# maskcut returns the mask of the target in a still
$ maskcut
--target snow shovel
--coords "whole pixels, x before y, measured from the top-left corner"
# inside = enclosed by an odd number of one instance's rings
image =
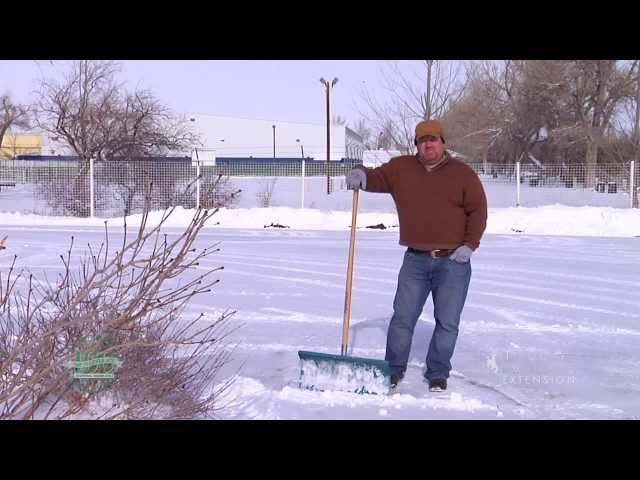
[[[347,356],[348,344],[354,252],[359,190],[355,189],[353,195],[352,217],[345,298],[341,350],[341,355],[336,355],[299,350],[298,354],[301,361],[300,382],[300,388],[319,391],[336,390],[359,393],[384,394],[388,393],[390,385],[390,369],[388,361]]]

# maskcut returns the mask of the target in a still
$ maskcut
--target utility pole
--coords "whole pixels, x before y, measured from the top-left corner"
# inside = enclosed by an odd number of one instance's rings
[[[304,202],[305,187],[305,183],[306,169],[305,162],[303,145],[300,139],[296,139],[296,142],[300,143],[301,151],[301,208],[304,209],[305,201]]]
[[[327,141],[326,145],[327,151],[326,170],[327,178],[327,194],[331,194],[330,183],[330,139],[331,118],[330,105],[330,92],[333,87],[338,82],[338,78],[335,78],[330,82],[321,77],[320,82],[325,86],[326,94],[326,114],[327,136]]]
[[[429,120],[431,117],[431,77],[432,67],[434,60],[426,60],[427,68],[427,83],[426,106],[426,113],[425,120]]]
[[[276,156],[275,137],[275,135],[276,126],[272,125],[273,133],[273,157],[275,160]]]
[[[632,175],[631,184],[632,188],[630,193],[632,198],[631,202],[632,208],[638,208],[638,196],[635,190],[639,188],[635,183],[635,179],[638,175],[637,172],[640,167],[640,157],[639,153],[640,147],[640,60],[638,60],[637,68],[636,103],[635,125],[634,126],[633,140],[635,148],[634,161],[632,168]]]

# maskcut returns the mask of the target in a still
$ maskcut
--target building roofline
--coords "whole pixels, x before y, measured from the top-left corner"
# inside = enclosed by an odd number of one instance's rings
[[[182,112],[185,116],[194,115],[209,117],[229,118],[243,120],[253,120],[270,122],[289,123],[293,124],[306,125],[319,126],[323,127],[326,125],[323,123],[319,123],[305,122],[286,120],[282,120],[271,118],[262,118],[250,117],[227,115],[223,115],[207,113],[195,112]],[[331,125],[334,126],[342,126],[340,125]]]

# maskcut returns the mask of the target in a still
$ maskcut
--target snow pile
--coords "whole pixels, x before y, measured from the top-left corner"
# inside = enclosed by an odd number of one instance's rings
[[[516,207],[489,209],[487,233],[505,234],[518,233],[545,235],[589,236],[628,237],[640,236],[640,209],[622,209],[607,207],[573,207],[557,204],[532,208]]]
[[[421,397],[410,394],[374,395],[358,395],[353,393],[338,391],[312,392],[286,386],[277,394],[278,400],[307,405],[313,403],[334,407],[346,407],[358,409],[369,407],[376,409],[377,414],[383,417],[389,416],[391,412],[406,409],[417,411],[422,410],[446,410],[471,413],[479,411],[499,413],[499,409],[476,398],[470,398],[456,392],[440,394],[426,393]]]
[[[311,390],[323,391],[328,390],[335,390],[358,393],[387,394],[389,390],[389,382],[378,369],[372,366],[349,364],[337,362],[314,360],[303,360],[301,364],[301,387]]]
[[[640,237],[640,209],[623,209],[607,207],[572,207],[558,204],[531,208],[522,207],[490,208],[486,233],[495,234],[518,234],[625,237]],[[298,209],[287,207],[271,207],[267,208],[252,208],[220,209],[208,223],[207,228],[229,228],[262,229],[272,224],[278,224],[293,229],[322,230],[349,230],[351,222],[351,211],[327,211],[315,209]],[[0,212],[0,223],[6,225],[36,227],[43,226],[73,227],[78,226],[104,228],[104,220],[111,227],[123,226],[123,218],[95,218],[51,217],[28,214]],[[371,226],[382,224],[386,227],[383,231],[398,232],[398,216],[394,213],[382,213],[362,212],[358,214],[357,227],[361,229]],[[186,228],[195,212],[178,207],[165,224],[169,227]],[[138,214],[127,217],[127,224],[134,227],[140,224],[142,216]],[[148,225],[158,224],[163,212],[152,212],[149,216]]]

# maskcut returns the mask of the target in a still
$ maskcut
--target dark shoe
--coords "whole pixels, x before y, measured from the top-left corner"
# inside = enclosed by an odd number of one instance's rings
[[[399,382],[403,379],[404,375],[404,373],[393,373],[395,374],[391,374],[390,383],[391,388],[396,388]]]
[[[447,389],[447,380],[442,378],[439,378],[435,379],[429,380],[429,391],[432,392],[439,392],[443,391]]]

